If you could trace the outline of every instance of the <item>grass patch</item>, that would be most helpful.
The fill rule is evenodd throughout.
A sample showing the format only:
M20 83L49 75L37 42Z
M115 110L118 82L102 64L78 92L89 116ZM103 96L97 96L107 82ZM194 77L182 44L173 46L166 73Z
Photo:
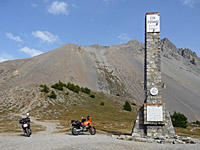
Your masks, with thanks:
M54 121L56 120L60 123L57 128L59 133L60 132L64 132L69 131L70 127L71 120L81 120L82 117L86 118L89 114L90 115L93 122L93 125L96 127L97 131L115 134L129 134L131 133L134 122L135 117L137 112L132 112L124 111L122 107L122 106L115 105L117 104L111 100L109 96L102 93L95 92L95 97L96 98L92 99L86 94L80 94L72 93L68 96L66 100L62 102L56 102L53 104L49 103L48 107L44 108L43 109L43 113L41 113L39 121L40 120L49 120L49 122L52 118L52 110L54 110ZM106 105L105 104L103 108L101 104L99 103L104 102ZM74 102L69 105L66 104L70 101ZM33 111L37 111L41 109L42 108L38 108Z
M44 93L40 93L38 99L32 106L31 115L41 121L49 121L53 120L59 123L58 127L57 125L58 132L70 132L70 126L71 120L81 120L81 116L85 118L90 114L94 125L99 133L122 134L130 134L132 130L137 113L135 109L131 112L123 110L123 106L126 100L135 108L133 101L127 100L120 96L113 96L107 95L103 93L91 91L94 96L95 94L95 98L91 98L87 93L80 92L78 94L71 90L64 88L63 91L53 90L58 97L54 99L47 96L52 93L50 90L49 94ZM0 111L1 118L0 125L0 132L18 132L23 133L21 126L15 117L15 121L11 120L6 120L7 117L12 116L10 113L20 111L21 106L15 105L12 110L6 109ZM186 129L182 128L175 128L176 134L183 136L189 136L199 138L200 136L200 128L197 121L197 124L188 124L188 127ZM34 133L40 131L44 131L45 129L43 126L37 125L31 122L31 128ZM101 102L105 104L102 108ZM139 105L135 107L140 107Z
M0 121L0 133L6 133L4 132L9 133L21 133L19 132L23 133L23 130L21 124L19 124L19 121L7 120L5 121ZM45 129L46 128L40 125L38 125L36 124L31 122L31 127L32 133L35 133L40 131L44 131Z
M200 138L200 126L196 125L192 123L189 123L187 128L175 127L175 130L176 134L181 136L188 137L189 136L195 138Z

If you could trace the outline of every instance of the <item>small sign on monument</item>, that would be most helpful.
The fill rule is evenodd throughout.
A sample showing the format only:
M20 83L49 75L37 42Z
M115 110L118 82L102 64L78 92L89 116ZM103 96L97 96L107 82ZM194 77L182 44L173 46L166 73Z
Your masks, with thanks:
M153 14L147 14L146 17L146 31L149 32L160 32L160 14L155 14L157 13Z
M155 96L156 95L158 94L158 89L155 87L151 88L150 91L151 95Z

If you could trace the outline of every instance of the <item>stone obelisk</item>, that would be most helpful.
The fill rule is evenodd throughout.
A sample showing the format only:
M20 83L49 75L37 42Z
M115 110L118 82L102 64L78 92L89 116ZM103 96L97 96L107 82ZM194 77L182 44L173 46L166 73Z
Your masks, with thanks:
M165 105L162 101L161 86L161 61L160 38L160 13L156 12L152 13L146 13L145 20L145 43L144 76L144 87L145 97L144 104L139 111L136 118L132 133L132 136L149 137L157 137L162 136L169 137L173 137L175 134L173 126L171 122L171 119L168 111L166 111Z

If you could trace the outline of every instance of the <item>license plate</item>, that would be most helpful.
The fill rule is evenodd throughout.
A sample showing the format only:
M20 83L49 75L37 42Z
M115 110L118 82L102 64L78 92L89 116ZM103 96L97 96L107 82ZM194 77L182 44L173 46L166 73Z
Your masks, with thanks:
M23 124L24 129L25 128L28 127L28 124Z

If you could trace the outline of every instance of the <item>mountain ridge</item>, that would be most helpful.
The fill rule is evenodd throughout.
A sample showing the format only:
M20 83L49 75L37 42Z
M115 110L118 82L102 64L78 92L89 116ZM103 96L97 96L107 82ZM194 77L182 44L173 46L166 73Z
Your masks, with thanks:
M0 88L5 90L17 87L21 87L44 84L54 84L60 80L65 83L70 82L77 84L83 87L88 87L93 90L113 95L119 95L123 97L131 98L142 104L144 100L143 82L144 68L144 44L139 42L136 40L132 40L124 44L119 45L103 46L96 44L89 46L82 46L70 43L48 52L31 58L24 59L4 62L0 63ZM166 85L167 89L163 89L163 99L167 106L172 113L175 110L186 113L190 120L194 120L198 118L200 113L200 106L198 89L200 89L200 73L199 58L195 53L188 49L178 49L169 39L165 38L161 40L162 62L162 80ZM190 97L186 96L192 94L193 99L189 101ZM174 104L179 105L176 109Z

